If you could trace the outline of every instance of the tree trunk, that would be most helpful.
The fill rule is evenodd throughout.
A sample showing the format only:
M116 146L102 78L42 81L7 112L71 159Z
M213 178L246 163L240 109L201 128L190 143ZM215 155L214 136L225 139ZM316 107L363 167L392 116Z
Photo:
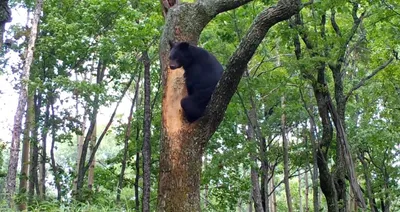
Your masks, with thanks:
M61 199L61 194L60 175L58 170L58 166L55 160L54 152L56 139L56 123L55 116L56 118L54 107L54 98L51 93L49 98L51 103L50 102L51 112L51 132L52 140L50 149L50 153L51 165L53 172L55 185L57 192L57 200L60 201Z
M79 164L80 162L83 145L84 140L84 136L86 129L86 115L87 117L86 110L87 112L86 108L85 111L83 115L81 124L79 125L81 126L80 129L83 135L77 135L77 148L76 173L78 173L79 169ZM74 180L73 185L73 193L76 193L77 191L77 176ZM76 105L76 115L78 115L79 114L78 109L79 105L78 98L78 94L76 97L77 102Z
M32 100L27 100L29 101L33 101L34 118L34 122L32 122L32 127L31 125L32 130L31 135L31 146L30 144L31 149L30 156L31 156L30 163L30 172L29 189L30 197L33 198L36 190L36 195L38 196L40 195L39 182L38 168L39 166L39 157L38 128L40 112L41 104L41 98L36 95L35 93Z
M135 193L135 211L138 212L140 211L140 201L139 188L140 170L140 152L138 148L136 155L135 168L136 177L135 178L135 185L134 183L135 189L134 187ZM136 141L138 141L139 136L139 127L137 127L137 137Z
M2 49L3 41L3 37L5 29L5 25L7 22L11 22L12 18L11 17L11 11L8 5L8 0L1 0L0 3L0 39L0 49Z
M271 178L270 182L272 183L270 184L271 186L270 190L273 191L272 195L271 208L271 212L277 212L277 207L276 192L274 191L275 185L275 179L274 181L275 175L272 175Z
M302 184L301 177L301 173L299 168L298 173L298 184L299 200L299 212L303 212L302 194L302 189L301 182Z
M9 161L8 170L6 182L6 192L8 199L9 204L13 209L14 205L12 198L15 192L17 167L18 166L19 156L20 136L22 132L22 119L24 111L27 101L27 87L26 82L28 82L30 74L30 70L33 59L34 48L38 30L38 25L42 8L42 4L43 0L37 0L35 8L29 40L28 46L26 50L26 58L24 63L22 72L20 78L20 88L17 108L16 113L14 117L14 124L12 134L12 139L11 144Z
M50 127L49 119L50 113L50 105L48 100L47 99L46 106L45 116L44 123L45 128L42 128L42 132L41 136L42 140L42 144L40 168L40 174L39 185L41 189L40 193L41 195L41 199L44 200L46 195L46 184L45 186L46 178L46 170L47 150L47 140L48 130Z
M308 171L306 171L304 177L305 175L305 186L304 184L305 190L305 211L308 212L309 212L309 188Z
M284 180L285 188L286 200L288 208L288 211L291 212L293 211L292 200L290 189L289 178L289 151L288 153L289 147L289 142L287 138L286 127L286 117L284 109L285 107L285 98L283 95L281 98L282 109L283 111L281 118L281 129L283 144L283 149L284 169Z
M91 192L94 184L94 175L95 163L96 161L94 157L90 164L88 171L88 188ZM95 145L96 145L97 137L97 123L96 123L94 128L93 131L91 138L90 150L91 154L93 153Z
M30 139L31 125L33 122L33 98L34 97L30 96L28 98L25 122L23 140L22 154L21 165L21 172L20 181L19 192L22 197L21 201L19 205L19 210L22 210L21 211L26 209L27 199L27 195L29 174L28 169L29 171L29 165Z
M259 182L258 172L257 172L256 168L252 167L251 169L251 173L252 191L252 195L254 203L254 207L256 212L263 212L263 207L262 203L260 187ZM254 161L255 166L257 165L257 161Z
M131 105L130 112L128 118L127 127L125 132L124 143L124 154L123 159L121 165L121 169L118 186L117 193L117 202L121 201L120 200L120 195L124 185L123 186L124 180L124 176L127 162L129 158L129 142L131 135L131 129L134 107L136 103L139 91L141 78L140 73L140 71L136 81L136 86L134 96ZM136 190L136 186L135 184L135 188Z
M265 9L257 16L245 37L241 41L238 48L230 59L226 69L211 98L203 117L191 124L184 121L181 110L180 101L187 93L185 88L182 69L170 70L168 64L169 47L168 40L185 41L196 44L203 28L219 13L236 8L250 1L246 0L227 1L223 0L206 0L193 3L182 3L169 9L160 45L160 53L161 69L163 77L164 92L162 104L162 129L160 159L160 166L158 198L158 211L200 211L200 178L202 163L201 159L209 139L218 127L222 120L226 109L232 97L235 93L240 80L250 59L270 28L278 22L288 19L300 10L300 0L282 0L278 2L277 6Z
M83 200L82 191L85 176L88 166L86 166L86 158L88 150L90 140L94 130L97 120L96 120L99 107L99 95L100 94L96 93L94 98L93 105L93 110L91 114L89 115L90 123L87 133L83 142L81 154L79 160L77 178L76 189L76 193L73 195L76 195L77 200ZM101 84L103 80L106 67L107 66L101 62L103 61L99 61L98 64L97 68L96 81L97 84Z
M326 64L323 62L317 63L316 72L316 77L309 74L307 70L301 70L303 75L312 82L313 89L318 108L318 112L321 120L322 130L322 136L320 142L314 150L316 153L317 165L319 170L320 186L323 193L326 199L329 212L337 212L338 210L337 194L333 176L332 175L329 168L327 159L329 148L330 148L333 136L333 129L329 114L329 109L326 103L329 97L327 85L325 77ZM302 58L299 36L295 35L294 39L295 55L298 60ZM301 37L306 43L307 48L312 49L313 45L305 38L309 35L305 35L300 32ZM295 16L295 24L302 27L303 25L300 14ZM326 16L322 14L321 23L322 31L325 31ZM313 115L308 111L310 118L310 120L313 119ZM314 132L312 130L312 139Z
M368 170L368 165L365 160L364 155L364 153L360 153L359 155L359 159L361 163L363 168L363 172L365 179L367 195L369 202L371 212L377 212L378 210L377 206L376 205L375 198L373 197L373 193L371 179L371 174L369 168Z
M132 74L131 77L127 85L122 92L121 96L115 107L113 112L106 126L100 135L91 152L88 161L86 165L86 158L89 142L91 140L93 132L96 126L97 115L99 107L99 93L96 93L94 99L93 113L90 115L91 122L82 147L82 152L79 165L79 169L77 182L77 186L76 199L81 201L85 199L83 199L83 195L82 188L85 176L85 175L93 161L94 161L95 155L100 145L108 130L112 124L118 108L121 102L127 91L130 87L134 79ZM102 84L103 79L106 68L105 64L99 63L97 70L97 75L96 84Z
M144 109L143 132L143 145L142 149L143 161L143 193L142 212L150 212L150 205L151 171L151 101L150 99L151 95L150 60L147 51L144 51L142 57L144 68Z
M257 169L258 169L257 158L254 153L250 152L250 158L252 158L253 163L251 167L251 174L252 194L252 199L254 203L254 207L256 212L263 212L263 204L259 181L259 175ZM255 130L252 121L254 121L255 117L255 109L253 106L249 113L249 123L247 126L247 133L246 131L248 143L249 142L255 142L254 137Z
M316 131L316 127L314 119L314 117L310 114L311 115L309 119L310 129L310 138L312 145L313 165L312 178L311 176L312 181L313 197L313 211L319 211L320 207L320 198L319 194L318 177L318 157L317 159L318 146L316 136L317 132ZM311 92L310 95L312 95Z

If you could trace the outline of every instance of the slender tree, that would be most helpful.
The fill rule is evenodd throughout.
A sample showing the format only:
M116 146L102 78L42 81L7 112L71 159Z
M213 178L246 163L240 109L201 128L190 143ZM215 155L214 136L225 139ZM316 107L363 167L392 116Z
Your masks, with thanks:
M126 166L127 162L129 158L129 142L131 135L132 122L134 110L134 108L136 104L136 100L139 92L140 86L141 74L140 76L140 71L139 74L136 80L136 85L133 99L132 100L131 106L126 129L124 139L123 159L121 165L121 170L119 178L116 201L120 201L120 195L124 185L124 178Z
M143 161L143 198L142 205L143 203L142 212L150 212L150 198L151 176L151 142L150 144L151 138L151 103L150 99L151 91L150 83L151 85L150 70L150 60L147 51L142 51L142 59L144 67L144 109L143 132L143 145L142 149Z
M31 66L33 59L34 49L37 35L38 31L38 26L41 13L42 9L43 0L37 0L36 2L29 39L28 45L25 54L25 59L23 67L20 78L20 82L18 103L16 113L14 117L14 124L12 132L12 139L11 143L9 165L8 164L7 183L6 190L8 198L8 202L12 207L14 206L12 198L15 192L16 186L16 178L17 168L19 157L20 136L22 132L22 119L24 111L27 101L27 83L29 79Z
M30 139L31 125L34 120L33 119L33 98L34 97L30 96L28 98L26 115L25 118L25 122L23 140L22 152L21 165L21 172L19 189L19 193L22 197L22 199L19 205L19 210L25 210L26 208L26 197L28 188L29 170L29 161L30 143Z
M285 106L285 98L283 95L281 98L281 103L283 111L282 115L281 116L281 129L283 145L283 149L284 167L284 180L285 188L286 200L288 208L288 211L291 212L293 211L292 200L290 188L289 177L289 142L287 137L286 128L286 115L284 110Z

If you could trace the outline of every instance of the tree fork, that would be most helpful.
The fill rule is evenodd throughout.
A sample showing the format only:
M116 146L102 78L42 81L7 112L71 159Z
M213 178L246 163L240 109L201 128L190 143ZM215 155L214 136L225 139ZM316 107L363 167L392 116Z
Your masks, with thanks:
M235 92L247 64L271 27L277 23L289 18L300 10L302 3L298 0L282 0L274 7L265 9L257 16L245 37L241 41L239 46L230 59L226 69L206 109L204 116L194 123L190 124L184 121L181 110L180 101L187 93L184 83L183 69L172 70L168 69L168 59L169 51L168 40L185 41L196 44L203 28L219 13L236 8L252 0L235 0L231 1L221 0L204 0L193 3L184 3L171 7L168 11L166 22L160 44L160 57L163 83L162 118L162 129L160 159L160 168L158 198L158 211L200 211L200 190L201 158L208 141L222 121L226 109Z

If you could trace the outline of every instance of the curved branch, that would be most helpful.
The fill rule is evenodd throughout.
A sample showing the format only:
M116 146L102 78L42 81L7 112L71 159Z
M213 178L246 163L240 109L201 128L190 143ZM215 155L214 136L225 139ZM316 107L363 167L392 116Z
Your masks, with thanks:
M220 13L230 10L234 9L250 2L254 0L200 0L197 3L203 7L204 9L208 13L212 16L218 15Z
M211 136L217 128L222 120L227 107L232 97L237 89L239 83L248 63L252 57L260 43L261 43L269 29L276 24L284 20L288 19L299 11L301 7L301 2L298 0L280 0L277 5L278 6L268 8L262 11L255 19L247 34L243 38L234 54L230 58L225 71L217 86L215 91L213 94L204 116L199 121L199 127L196 128L196 131L202 131L207 128L209 131L206 136L211 138Z
M390 58L389 60L380 66L375 69L372 73L365 77L361 79L359 83L352 87L350 91L349 91L345 97L346 102L350 96L351 96L353 92L363 86L366 82L377 74L382 70L388 66L394 59L395 58Z
M335 14L336 16L336 12L333 8L331 11L331 16L330 21L331 19L331 24L334 30L339 37L342 37L342 35L339 27L336 21Z

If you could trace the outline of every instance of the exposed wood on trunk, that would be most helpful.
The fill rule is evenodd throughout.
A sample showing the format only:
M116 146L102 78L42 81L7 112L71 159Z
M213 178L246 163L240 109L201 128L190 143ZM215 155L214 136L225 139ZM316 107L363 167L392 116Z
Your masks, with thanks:
M162 13L164 17L166 17L169 9L170 8L177 4L179 4L179 0L160 0L161 5L162 9Z
M8 199L9 204L13 209L14 205L12 198L15 192L17 167L18 166L20 146L20 136L22 132L22 119L24 111L27 101L27 87L26 82L28 82L30 74L30 70L33 59L34 49L38 31L38 25L42 8L43 0L37 0L36 2L30 35L24 63L20 78L20 83L18 103L16 111L14 118L14 125L13 127L11 144L9 160L8 170L6 182L6 192Z
M171 71L168 67L168 59L169 51L168 40L185 41L196 44L202 30L217 14L241 6L250 0L237 0L233 1L217 0L203 0L192 4L184 3L178 5L169 10L160 45L160 54L161 68L163 75L164 92L162 106L162 121L163 125L161 141L159 186L158 195L158 211L200 211L200 189L201 158L208 141L222 121L226 109L232 97L235 93L240 80L250 59L270 28L278 22L288 19L300 10L300 0L280 0L276 6L263 10L254 21L249 31L240 43L238 48L229 61L226 69L206 109L205 115L193 124L184 123L179 102L186 94L182 69Z

